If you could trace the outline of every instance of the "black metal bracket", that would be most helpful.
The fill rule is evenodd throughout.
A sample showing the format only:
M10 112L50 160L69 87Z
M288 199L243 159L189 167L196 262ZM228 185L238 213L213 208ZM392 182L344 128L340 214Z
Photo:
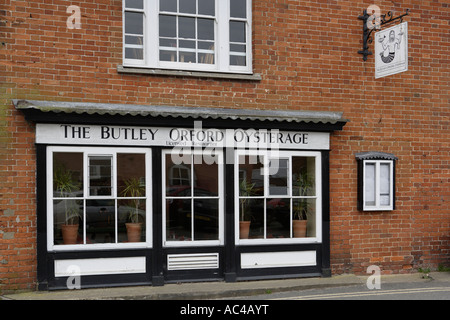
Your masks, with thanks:
M366 9L365 9L362 16L359 16L358 19L363 21L363 50L359 50L358 53L363 55L363 60L367 62L367 56L373 54L369 49L369 44L371 44L373 40L372 35L373 30L381 30L381 26L389 24L400 19L400 23L403 22L403 17L409 15L411 9L406 9L405 13L395 18L390 10L387 14L381 15L378 17L374 16L376 13L368 14ZM370 26L368 24L370 18Z

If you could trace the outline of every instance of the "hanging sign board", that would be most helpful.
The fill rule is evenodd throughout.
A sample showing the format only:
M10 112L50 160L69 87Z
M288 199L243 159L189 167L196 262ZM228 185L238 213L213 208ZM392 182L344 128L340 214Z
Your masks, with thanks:
M375 78L379 78L407 71L408 69L408 25L407 21L379 32L375 33Z

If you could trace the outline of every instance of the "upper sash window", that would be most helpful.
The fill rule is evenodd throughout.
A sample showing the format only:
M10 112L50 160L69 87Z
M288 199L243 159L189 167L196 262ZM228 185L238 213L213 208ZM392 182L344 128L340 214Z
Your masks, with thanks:
M183 70L240 73L251 73L252 69L251 44L251 0L123 0L123 62L125 66L139 66L151 68Z

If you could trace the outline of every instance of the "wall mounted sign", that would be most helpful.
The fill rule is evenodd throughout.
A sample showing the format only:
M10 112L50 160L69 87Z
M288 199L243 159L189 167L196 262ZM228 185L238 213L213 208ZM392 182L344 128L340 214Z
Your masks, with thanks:
M408 70L408 22L403 22L403 23L396 25L379 32L375 33L375 78L379 78L403 72Z
M36 128L36 144L89 145L146 146L217 148L229 147L238 148L277 149L328 150L330 133L326 132L306 132L252 129L228 129L224 130L207 128L149 127L116 126L102 125L48 124L37 123Z

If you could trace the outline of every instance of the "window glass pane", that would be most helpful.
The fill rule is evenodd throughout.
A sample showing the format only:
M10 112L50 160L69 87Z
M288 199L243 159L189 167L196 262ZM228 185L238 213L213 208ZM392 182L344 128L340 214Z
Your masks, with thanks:
M122 199L117 201L118 203L118 242L145 242L145 232L146 210L146 203L145 199Z
M198 31L198 39L203 40L214 40L214 20L210 19L197 19Z
M219 240L219 199L194 199L194 240Z
M123 153L121 154L117 154L117 177L118 197L145 197L145 154L129 154Z
M292 157L292 190L293 188L292 196L315 196L315 158L311 157Z
M380 166L380 205L385 206L391 205L390 204L390 164L386 163L381 163Z
M143 45L143 37L135 36L130 36L126 35L125 38L125 44L136 45Z
M185 17L179 17L179 21L178 19L179 25L179 33L178 33L180 38L190 38L195 39L196 32L195 31L195 18Z
M125 48L125 58L129 59L133 59L142 60L143 58L143 49L137 48Z
M214 16L215 14L215 0L198 0L198 14L205 15L210 15Z
M293 207L293 238L312 237L316 237L316 199L297 199L292 199Z
M177 0L160 0L160 11L177 12Z
M290 222L291 218L290 211L290 198L269 198L266 203L267 217L266 228L267 226L266 238L290 238Z
M230 15L231 17L240 18L246 18L246 9L247 11L246 4L247 0L230 0Z
M239 212L240 216L239 221L245 221L250 222L249 228L249 232L246 236L243 232L240 232L240 238L243 239L250 238L248 239L264 238L264 205L265 199L240 198L239 205Z
M210 165L204 164L194 164L194 196L203 197L213 197L218 196L218 164L214 163Z
M375 191L376 193L375 184L375 165L374 163L370 163L365 165L365 175L364 179L365 193L365 205L368 206L375 206Z
M240 172L239 180L239 196L264 196L264 166L262 162L264 157L260 156L250 156L239 156L239 174Z
M198 56L198 63L209 64L213 64L215 63L214 60L215 57L214 54L206 53L199 53Z
M195 63L196 61L196 57L195 52L181 52L180 50L180 57L179 62L190 63Z
M62 152L53 154L53 197L83 197L83 153L70 153Z
M143 0L126 0L125 3L126 8L143 9ZM164 0L162 1L166 1L168 0Z
M246 41L246 31L245 33L246 27L245 29L246 24L245 22L237 21L230 21L230 42L238 42L245 43Z
M165 39L161 38L160 41L160 46L163 47L174 47L175 49L176 45L176 39Z
M184 157L180 164L175 164L172 160L172 154L166 154L166 197L182 197L191 196L191 164L192 160L190 156L188 157Z
M160 37L176 37L176 17L174 16L160 15L159 20L159 33Z
M108 195L112 195L112 156L89 156L89 195L92 196Z
M288 195L289 192L288 187L288 167L289 159L271 159L269 162L269 195Z
M230 65L237 66L246 66L246 58L247 57L243 56L230 55Z
M61 199L53 201L54 236L54 244L83 244L83 224L82 220L83 214L83 200L71 199Z
M230 44L230 51L235 52L245 53L246 51L246 45L234 44Z
M196 14L196 0L179 0L179 12L181 13L185 13Z
M176 51L160 50L160 61L169 61L173 62L177 60L177 53Z
M143 13L131 12L125 12L125 33L130 34L137 34L142 35L143 33Z
M191 40L180 40L179 43L179 47L182 48L186 48L195 49L196 42Z
M167 199L166 202L166 237L167 241L190 241L192 236L191 229L191 199Z
M115 200L107 199L97 199L93 200L86 200L86 244L97 243L115 243Z

